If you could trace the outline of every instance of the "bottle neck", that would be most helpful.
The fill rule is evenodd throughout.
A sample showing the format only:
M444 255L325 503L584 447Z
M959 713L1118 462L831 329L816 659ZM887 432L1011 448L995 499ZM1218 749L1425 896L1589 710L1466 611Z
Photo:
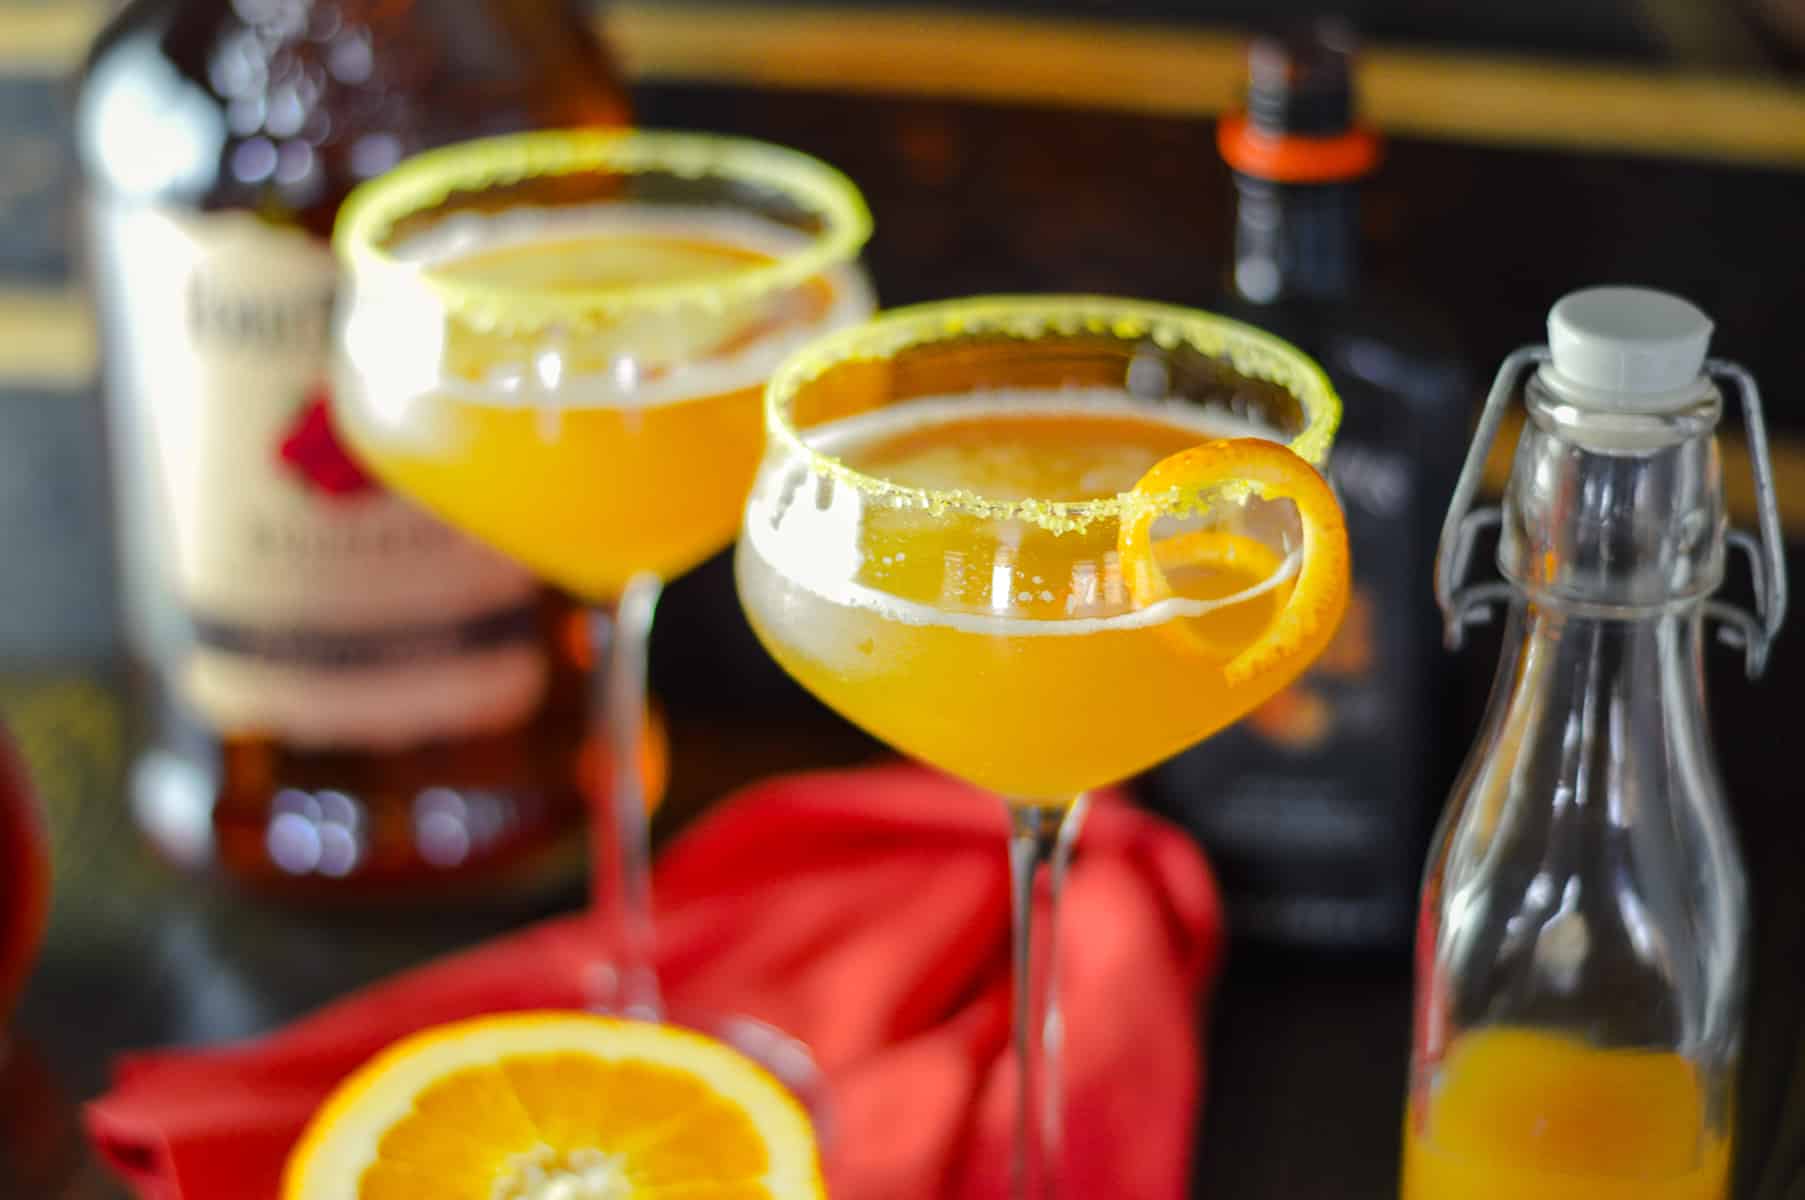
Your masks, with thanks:
M1570 612L1627 617L1695 606L1718 588L1723 576L1727 521L1720 457L1714 433L1722 400L1708 388L1690 406L1657 415L1605 414L1570 405L1538 376L1524 390L1529 414L1506 490L1498 556L1501 573L1532 602Z
M1243 300L1260 305L1291 299L1326 301L1346 299L1354 293L1358 282L1359 196L1357 180L1310 184L1283 184L1236 172L1235 181L1238 196L1234 246L1234 290Z

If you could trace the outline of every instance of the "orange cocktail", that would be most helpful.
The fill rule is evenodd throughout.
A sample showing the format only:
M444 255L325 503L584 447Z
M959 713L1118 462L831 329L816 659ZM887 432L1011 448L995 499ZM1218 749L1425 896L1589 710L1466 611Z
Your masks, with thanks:
M1714 1132L1695 1064L1672 1052L1601 1048L1541 1031L1497 1027L1466 1033L1451 1047L1421 1109L1409 1114L1405 1136L1402 1200L1721 1200L1729 1193L1729 1140Z
M763 442L761 399L764 380L783 355L814 335L864 318L873 302L858 267L842 266L742 311L688 313L654 331L632 320L547 348L541 331L478 330L458 321L446 326L438 377L402 394L380 394L354 373L338 411L344 431L362 458L398 490L547 578L589 599L616 596L637 573L674 578L732 541ZM467 221L449 236L422 237L408 250L442 279L555 293L573 287L670 285L770 264L806 242L806 236L777 223L733 211L616 204Z
M1281 688L1319 653L1338 624L1349 586L1345 527L1331 491L1313 467L1326 455L1340 408L1320 369L1294 349L1252 328L1184 309L1096 297L1001 297L901 309L818 342L779 368L766 395L767 450L747 508L736 563L742 605L770 653L816 696L895 747L1007 799L1014 920L1018 1089L1014 1197L1039 1200L1056 1195L1059 1129L1053 969L1032 963L1034 951L1037 877L1049 876L1050 918L1057 920L1061 860L1078 832L1085 791L1123 779L1221 728Z
M661 586L730 542L762 449L761 384L795 346L868 315L873 302L856 259L870 231L869 213L852 182L826 164L792 150L744 139L648 130L567 130L512 134L426 151L357 190L343 206L333 241L348 270L332 416L361 460L394 489L588 602L597 711L607 734L608 786L595 788L591 882L602 931L594 970L585 973L592 1008L656 1019L663 1010L654 964L649 855L641 774L648 639ZM729 1021L716 1029L754 1052L777 1043L746 1021ZM426 632L451 639L483 633L454 627Z
M1263 632L1291 594L1287 554L1250 535L1217 531L1211 552L1167 568L1176 594L1138 606L1118 549L1122 520L1111 506L1087 521L1013 519L1002 532L984 518L921 508L877 506L856 529L856 568L835 581L811 576L809 561L791 562L754 509L738 564L742 595L753 626L774 657L813 693L894 747L1010 797L1060 800L1130 776L1233 721L1282 686L1282 672L1225 680L1224 665ZM860 472L921 489L962 490L1010 502L1111 502L1127 492L1160 460L1205 441L1256 432L1244 422L1187 406L1131 400L1124 392L1061 390L945 402L916 400L815 428L810 443Z

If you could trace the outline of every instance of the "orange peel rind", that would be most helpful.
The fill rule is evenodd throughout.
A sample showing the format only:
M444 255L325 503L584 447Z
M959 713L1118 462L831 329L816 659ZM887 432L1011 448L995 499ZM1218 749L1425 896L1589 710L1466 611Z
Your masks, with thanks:
M1283 555L1255 538L1206 530L1155 540L1152 527L1161 516L1208 511L1213 505L1239 502L1247 497L1288 500L1295 506L1302 532L1301 552L1290 594L1263 632L1229 656L1221 669L1228 684L1239 685L1268 674L1294 675L1318 655L1334 632L1347 604L1350 558L1344 516L1328 484L1308 462L1280 444L1252 438L1211 441L1173 455L1156 464L1137 484L1132 494L1144 501L1123 514L1117 543L1124 580L1138 608L1178 597L1167 574L1187 565L1226 566L1229 553L1246 557L1267 577L1283 563ZM1189 628L1192 622L1183 619L1167 623L1218 657L1223 651Z

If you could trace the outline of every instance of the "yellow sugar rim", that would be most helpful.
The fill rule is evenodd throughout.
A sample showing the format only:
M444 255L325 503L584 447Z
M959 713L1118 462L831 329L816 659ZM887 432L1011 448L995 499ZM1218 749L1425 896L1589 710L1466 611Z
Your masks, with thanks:
M342 207L332 238L335 251L352 274L400 270L420 279L454 316L478 328L508 333L561 324L579 328L642 313L688 308L720 311L796 286L855 257L871 235L872 219L863 197L849 178L824 162L799 152L755 140L697 133L624 129L577 129L520 133L469 141L418 154L352 192ZM658 173L688 180L716 179L759 186L778 193L821 219L821 231L805 244L769 263L668 284L644 284L550 291L449 279L393 255L384 245L399 222L442 205L453 196L527 181L599 171L625 175Z
M1029 341L1101 335L1127 343L1150 342L1169 351L1185 346L1224 363L1242 376L1280 386L1299 402L1305 426L1285 445L1317 468L1325 461L1341 418L1341 403L1324 371L1314 360L1287 342L1243 322L1177 306L1099 296L1018 296L1000 295L923 304L893 310L864 324L823 337L783 362L765 389L767 436L808 462L813 473L831 477L896 507L925 509L936 515L952 510L984 519L1028 521L1056 533L1081 530L1100 519L1117 518L1152 505L1162 513L1196 509L1199 497L1175 493L1153 496L1137 491L1087 501L998 500L960 489L923 489L868 475L807 444L791 415L797 396L836 367L858 362L882 362L915 347L977 335Z

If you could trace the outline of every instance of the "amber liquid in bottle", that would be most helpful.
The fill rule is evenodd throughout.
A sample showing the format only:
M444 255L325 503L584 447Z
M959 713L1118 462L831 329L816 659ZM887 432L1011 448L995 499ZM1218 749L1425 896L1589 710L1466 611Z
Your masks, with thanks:
M324 240L348 191L411 154L437 144L526 128L625 123L626 93L582 6L571 0L136 0L100 34L86 65L76 112L76 138L88 188L92 272L103 336L129 654L140 689L130 804L153 844L183 865L216 866L238 881L315 897L437 902L455 894L490 899L542 891L580 871L585 781L605 778L586 743L580 639L569 636L571 608L517 568L377 487L336 440L326 386L337 275Z

